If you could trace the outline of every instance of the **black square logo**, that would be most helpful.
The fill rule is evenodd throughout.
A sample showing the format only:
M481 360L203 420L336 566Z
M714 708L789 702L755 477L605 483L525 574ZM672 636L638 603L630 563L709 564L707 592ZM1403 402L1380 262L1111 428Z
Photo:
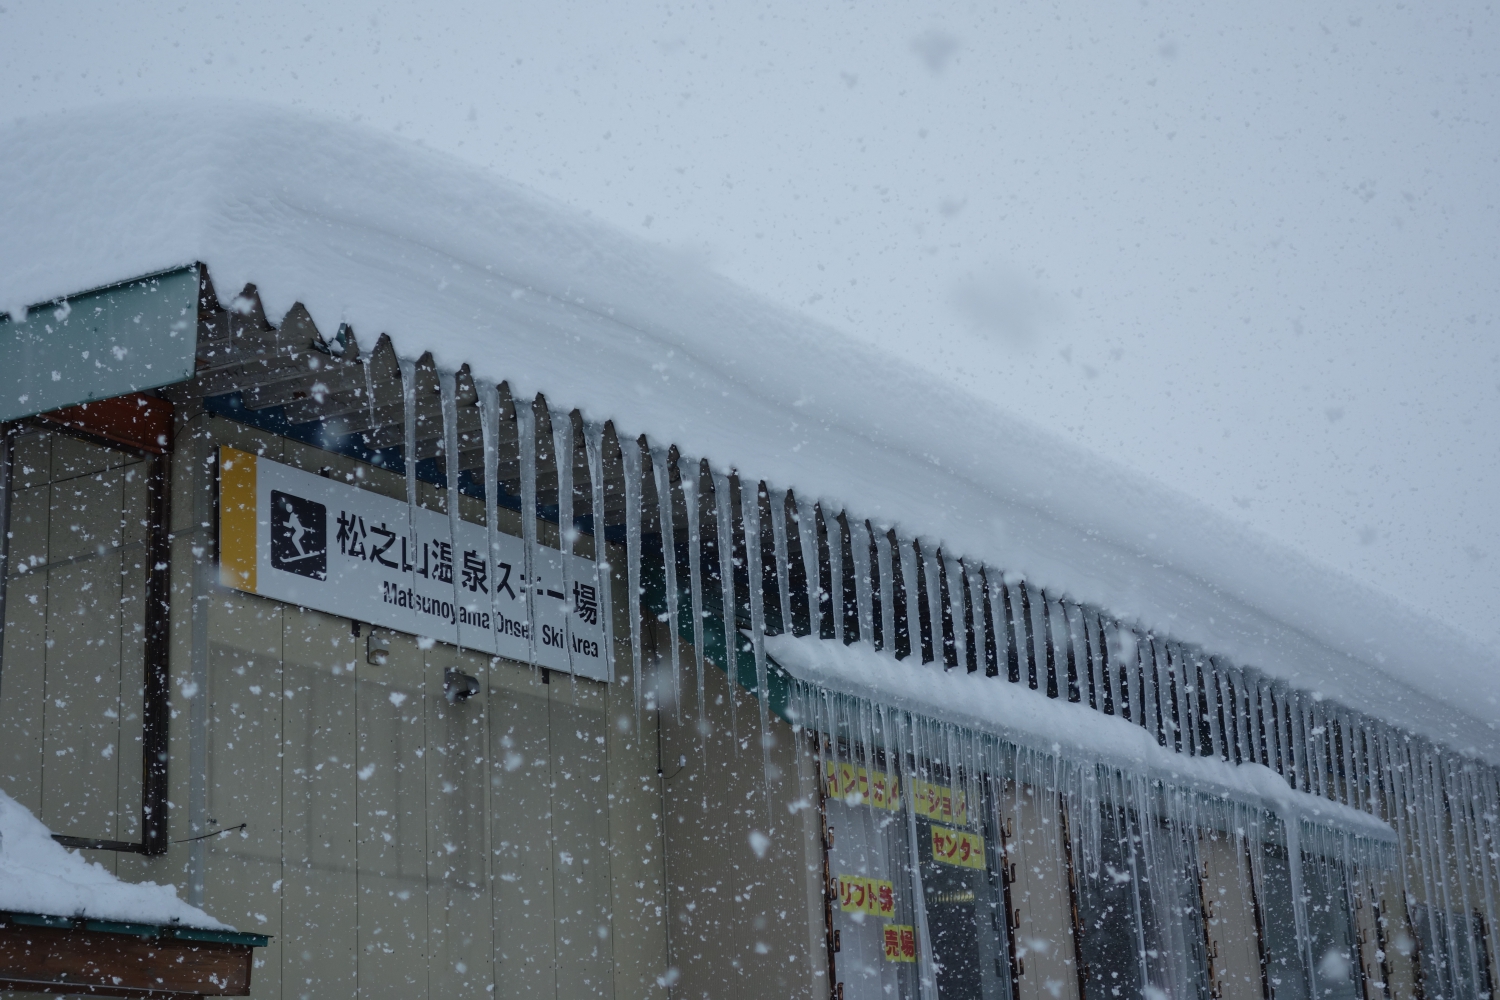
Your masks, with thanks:
M273 490L271 494L271 567L317 580L325 580L327 571L326 508L323 504Z

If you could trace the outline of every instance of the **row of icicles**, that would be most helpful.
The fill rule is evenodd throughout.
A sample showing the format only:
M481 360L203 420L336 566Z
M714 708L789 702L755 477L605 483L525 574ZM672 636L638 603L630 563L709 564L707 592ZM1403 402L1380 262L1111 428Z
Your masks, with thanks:
M698 688L699 730L706 733L704 671L717 645L719 667L737 678L740 655L752 657L766 787L771 786L769 664L763 638L786 631L848 643L860 640L888 653L1018 683L1141 726L1177 752L1270 766L1295 788L1375 814L1397 830L1399 870L1409 903L1421 902L1422 971L1432 1000L1473 996L1489 962L1454 921L1476 916L1494 930L1500 862L1495 840L1500 794L1496 769L1175 640L1132 625L927 542L779 489L681 457L674 448L616 437L611 428L584 423L575 412L549 411L545 399L515 406L505 386L478 393L485 497L498 497L501 441L518 459L520 510L539 511L538 465L550 449L557 476L558 521L566 545L576 539L579 516L572 461L579 432L587 459L589 526L597 526L608 496L623 497L623 531L627 593L645 596L645 568L662 572L665 605L629 615L630 664L642 663L642 613L653 613L687 646ZM935 742L918 740L921 719L893 725L886 709L868 704L848 713L881 718L878 736L810 705L825 704L804 688L798 726L865 747L896 746L901 760L929 762L950 777L1029 773L1078 800L1077 816L1098 816L1086 802L1147 799L1139 777L1117 772L1105 776L1044 754L1018 771L994 755L1022 751L948 726ZM417 367L403 360L408 500L416 505ZM1154 809L1172 831L1200 824L1201 796L1158 792ZM1351 871L1369 868L1356 839L1315 830L1318 857L1335 857ZM455 375L441 373L444 454L461 454ZM603 619L611 628L611 571L599 546L595 562ZM686 667L680 642L667 642L672 701L681 690ZM521 517L528 581L537 541L536 517ZM647 529L654 527L671 558L647 568ZM645 683L631 677L637 714L648 709ZM450 518L458 520L458 476L448 477ZM538 441L537 411L548 413L552 441ZM1234 818L1234 829L1260 829L1246 815ZM1082 844L1096 844L1098 833L1085 821ZM1298 904L1297 930L1305 937L1306 918ZM1297 823L1283 827L1295 841Z

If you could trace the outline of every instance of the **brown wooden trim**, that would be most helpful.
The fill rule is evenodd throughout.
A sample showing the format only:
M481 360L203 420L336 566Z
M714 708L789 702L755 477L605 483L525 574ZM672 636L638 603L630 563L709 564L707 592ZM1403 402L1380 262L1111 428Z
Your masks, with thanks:
M0 988L81 995L153 998L249 995L253 955L252 946L102 932L84 929L29 926L8 921L0 925Z
M123 990L111 993L104 993L92 987L75 984L60 985L55 983L15 979L0 978L0 990L75 996L109 996L142 998L142 1000L189 1000L202 994L148 990Z
M163 454L171 450L173 431L173 405L167 400L141 392L102 400L93 401L41 414L41 419L154 454Z

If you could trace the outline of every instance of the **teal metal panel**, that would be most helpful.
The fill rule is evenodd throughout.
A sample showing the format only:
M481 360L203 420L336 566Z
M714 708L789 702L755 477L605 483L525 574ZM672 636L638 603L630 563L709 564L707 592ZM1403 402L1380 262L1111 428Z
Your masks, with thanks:
M24 319L0 318L0 420L10 420L84 402L166 385L189 378L194 370L199 282L196 268L189 267L31 308Z

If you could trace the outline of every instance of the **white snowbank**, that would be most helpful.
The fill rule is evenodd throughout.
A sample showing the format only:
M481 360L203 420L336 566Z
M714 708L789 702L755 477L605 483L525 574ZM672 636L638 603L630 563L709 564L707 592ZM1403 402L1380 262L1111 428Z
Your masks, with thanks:
M124 882L98 864L86 861L80 854L66 849L53 840L49 830L24 807L0 790L0 911L163 925L177 923L189 927L222 930L234 930L178 898L171 885Z
M1074 706L1024 686L912 660L898 661L867 646L784 634L765 638L767 652L795 677L832 691L873 700L1075 762L1107 764L1130 773L1159 777L1171 785L1266 807L1284 819L1297 817L1311 823L1383 841L1394 841L1395 834L1388 824L1368 813L1293 788L1276 771L1257 763L1236 765L1214 758L1186 756L1159 745L1146 730L1123 719Z
M1457 746L1500 760L1500 700L1483 696L1500 670L1497 652L1236 526L1190 501L814 322L769 305L690 261L618 233L519 187L375 130L253 106L217 103L96 109L0 126L0 309L16 308L201 259L223 294L255 281L274 320L299 299L325 331L347 320L367 346L384 330L407 357L430 349L444 368L470 362L479 377L549 394L550 401L724 464L905 530L1082 600Z

